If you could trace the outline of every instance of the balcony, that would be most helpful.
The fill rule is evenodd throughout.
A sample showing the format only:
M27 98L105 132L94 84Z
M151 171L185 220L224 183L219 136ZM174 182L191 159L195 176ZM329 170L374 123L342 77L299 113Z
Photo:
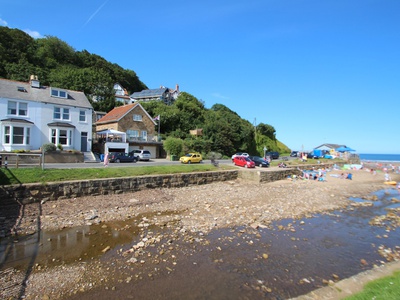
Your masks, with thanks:
M127 138L127 142L134 143L161 143L161 137L160 137L156 135L147 135L147 137L136 137L128 136Z

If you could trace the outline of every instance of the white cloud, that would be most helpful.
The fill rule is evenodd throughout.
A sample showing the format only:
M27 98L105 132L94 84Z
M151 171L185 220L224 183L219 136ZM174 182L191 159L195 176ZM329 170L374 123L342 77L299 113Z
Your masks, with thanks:
M4 20L0 18L0 26L7 26L8 25L7 21Z
M36 39L37 38L42 38L42 36L39 32L28 29L24 29L26 30L22 30L26 33L32 37Z

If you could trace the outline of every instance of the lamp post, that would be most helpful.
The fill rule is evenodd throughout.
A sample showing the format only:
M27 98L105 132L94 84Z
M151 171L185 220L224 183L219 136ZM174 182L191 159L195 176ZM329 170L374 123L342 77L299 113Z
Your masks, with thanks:
M266 153L267 149L264 145L263 151L264 149L264 159L266 159Z

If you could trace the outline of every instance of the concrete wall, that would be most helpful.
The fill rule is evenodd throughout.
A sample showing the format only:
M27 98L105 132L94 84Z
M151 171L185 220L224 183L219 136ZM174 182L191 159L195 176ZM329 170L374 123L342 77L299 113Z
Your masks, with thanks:
M40 167L42 159L40 152L34 153L20 153L0 152L2 163L4 166L5 159L7 156L7 162L9 167L16 167L26 165L32 166L33 165ZM56 151L52 152L48 152L44 154L45 159L45 163L80 163L84 162L84 156L82 152L75 151L71 152L65 151Z

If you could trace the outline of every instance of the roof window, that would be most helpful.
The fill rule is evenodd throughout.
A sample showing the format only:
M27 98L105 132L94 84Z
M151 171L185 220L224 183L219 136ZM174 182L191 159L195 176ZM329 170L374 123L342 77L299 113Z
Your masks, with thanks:
M27 91L24 87L18 86L17 89L19 92L27 92Z
M66 91L61 90L52 88L51 91L51 96L54 97L64 98L68 98L68 95Z

